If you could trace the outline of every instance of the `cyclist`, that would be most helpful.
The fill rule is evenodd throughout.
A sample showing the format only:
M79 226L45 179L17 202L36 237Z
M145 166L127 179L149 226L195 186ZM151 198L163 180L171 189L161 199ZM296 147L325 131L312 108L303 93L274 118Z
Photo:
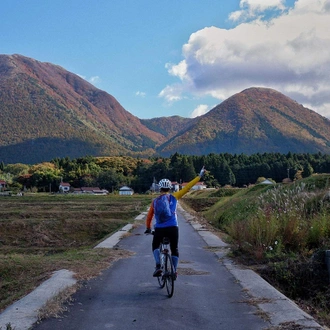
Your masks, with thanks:
M146 227L145 234L151 233L151 225L153 217L155 217L154 234L152 244L152 249L156 265L153 275L155 277L161 276L162 272L160 266L160 252L159 247L164 237L168 237L170 240L170 246L173 264L176 273L176 271L179 259L178 242L179 235L177 215L176 211L177 205L177 201L182 197L203 177L205 171L204 167L200 170L200 174L186 185L183 189L176 192L170 193L172 185L169 179L163 179L159 181L160 195L152 201L146 220Z

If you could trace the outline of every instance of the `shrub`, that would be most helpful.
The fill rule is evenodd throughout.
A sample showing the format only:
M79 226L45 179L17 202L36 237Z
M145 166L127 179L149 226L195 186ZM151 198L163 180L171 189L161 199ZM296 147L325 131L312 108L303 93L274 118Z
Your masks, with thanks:
M330 243L330 202L326 199L324 190L315 190L315 186L310 182L307 183L301 182L289 187L280 185L262 192L257 199L258 211L254 214L249 214L245 220L238 220L227 223L226 228L228 232L236 241L240 248L253 254L259 259L267 255L285 252L302 252L306 249L316 248Z

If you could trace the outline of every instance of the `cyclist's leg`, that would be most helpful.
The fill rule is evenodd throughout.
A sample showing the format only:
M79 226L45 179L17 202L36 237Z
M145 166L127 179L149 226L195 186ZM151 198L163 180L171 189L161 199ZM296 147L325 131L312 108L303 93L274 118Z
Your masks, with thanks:
M162 240L163 235L161 229L162 228L155 228L152 244L152 249L156 265L156 268L153 274L154 277L159 276L161 275L160 262L160 252L159 247Z
M160 264L160 254L159 247L162 240L163 235L161 231L161 228L155 228L155 229L152 242L152 249L156 264Z
M170 244L172 259L175 273L178 265L179 259L178 241L179 239L179 231L178 227L169 227L169 230L168 235L170 239Z

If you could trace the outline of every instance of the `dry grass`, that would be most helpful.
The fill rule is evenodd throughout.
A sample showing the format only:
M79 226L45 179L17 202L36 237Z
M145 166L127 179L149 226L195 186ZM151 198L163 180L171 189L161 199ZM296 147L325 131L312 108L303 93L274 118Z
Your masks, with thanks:
M203 200L197 203L198 195L189 194L188 207L193 205L196 216L205 217L204 225L212 224L227 233L230 241L225 238L222 240L233 243L231 256L239 263L252 268L279 290L295 302L304 310L311 315L322 325L330 326L329 307L330 309L329 298L330 290L328 280L328 274L324 264L324 250L329 249L330 235L330 200L329 196L330 174L322 174L300 180L290 185L283 185L269 186L257 185L248 189L241 189L231 197L223 197L206 211L203 205L207 190L203 196ZM299 329L299 325L293 324L283 324L273 329Z
M149 196L139 196L126 198L122 196L113 197L105 196L71 196L35 195L20 197L0 197L0 311L33 290L37 286L50 277L53 272L60 269L67 269L75 272L78 281L87 280L97 275L117 260L129 256L129 252L116 249L92 249L95 245L126 224L134 221L135 216L144 211L151 201ZM58 308L48 307L49 311Z

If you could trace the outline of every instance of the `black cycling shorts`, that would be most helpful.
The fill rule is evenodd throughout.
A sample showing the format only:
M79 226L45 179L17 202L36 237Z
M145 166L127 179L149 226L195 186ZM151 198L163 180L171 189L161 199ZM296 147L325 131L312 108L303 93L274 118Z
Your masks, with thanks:
M179 257L178 244L179 235L179 231L177 226L170 226L172 227L156 228L155 227L154 234L152 244L152 251L160 247L159 246L163 239L163 237L167 237L170 239L170 243L171 255Z

